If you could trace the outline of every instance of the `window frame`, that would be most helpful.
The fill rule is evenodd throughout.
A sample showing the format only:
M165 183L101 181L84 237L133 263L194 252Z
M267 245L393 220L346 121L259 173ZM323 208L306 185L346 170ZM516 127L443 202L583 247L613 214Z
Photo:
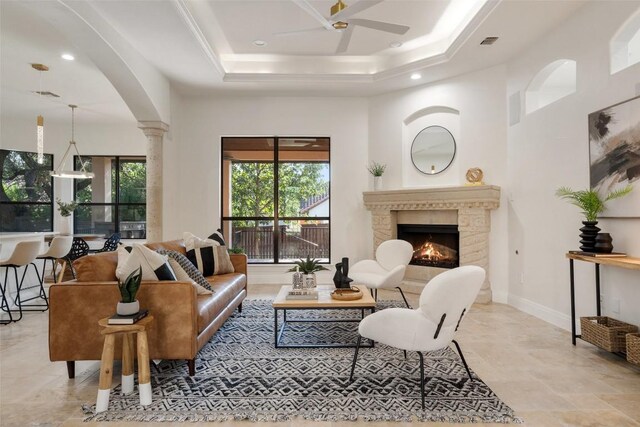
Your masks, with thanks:
M147 194L146 193L146 182L145 185L145 202L120 202L120 172L121 158L125 163L131 160L136 162L145 164L145 177L146 175L146 156L142 155L81 155L83 156L73 155L73 164L74 170L79 170L78 166L77 159L82 158L112 158L115 162L115 191L114 202L105 202L79 203L78 206L110 206L113 210L114 233L121 233L120 224L120 207L135 206L142 206L146 207ZM129 240L145 240L147 231L146 226L146 217L145 220L145 230L144 237L128 237ZM77 235L77 216L74 214L73 227L73 232ZM77 200L77 189L76 182L74 179L73 192L73 200Z
M0 201L0 205L6 205L10 206L14 205L33 206L45 206L49 205L51 207L50 212L50 220L49 222L50 226L48 230L42 231L6 231L9 233L29 233L36 232L45 233L54 231L55 205L54 207L55 195L54 178L50 175L51 187L51 194L49 202L16 201ZM3 151L25 153L37 155L37 152L24 150L2 148ZM54 154L44 153L44 156L51 156L51 167L50 172L54 171L55 158ZM0 180L2 180L1 175Z
M282 262L279 260L280 254L280 232L279 221L301 221L308 220L327 221L328 227L328 261L323 261L318 263L326 265L331 264L331 151L331 137L327 136L251 136L247 137L235 136L222 136L220 139L220 166L224 161L224 140L255 138L270 138L274 140L273 153L273 160L241 161L237 163L269 163L274 165L274 179L273 183L274 213L273 217L264 217L242 216L234 217L233 215L223 216L224 201L226 182L222 167L220 167L220 193L221 197L220 210L220 225L223 226L224 222L243 221L271 221L273 224L273 262L261 261L247 262L252 265L294 265L290 262ZM279 212L279 166L280 162L279 157L279 139L304 139L306 138L320 138L328 140L328 148L327 152L329 160L325 162L304 161L290 162L282 162L285 163L326 163L328 166L328 173L329 179L327 188L328 194L329 212L329 216L317 217L304 216L290 217L286 216L280 217ZM230 205L230 213L232 212Z

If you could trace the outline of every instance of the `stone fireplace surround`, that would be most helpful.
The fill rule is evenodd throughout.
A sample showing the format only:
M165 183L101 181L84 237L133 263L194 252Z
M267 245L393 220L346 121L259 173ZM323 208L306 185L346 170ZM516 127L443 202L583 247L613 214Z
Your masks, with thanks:
M460 265L477 265L487 270L487 277L476 300L479 303L490 303L492 298L488 275L489 269L489 237L491 226L490 211L499 207L500 201L500 187L488 185L466 186L427 188L364 192L363 197L365 207L372 212L372 225L375 249L382 241L397 238L397 224L457 224L460 235ZM404 285L411 286L416 284L420 287L444 269L410 265L407 269Z

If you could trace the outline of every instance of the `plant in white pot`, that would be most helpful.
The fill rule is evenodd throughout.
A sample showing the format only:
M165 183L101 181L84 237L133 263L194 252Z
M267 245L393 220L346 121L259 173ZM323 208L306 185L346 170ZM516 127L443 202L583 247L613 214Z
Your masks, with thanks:
M138 300L135 298L142 279L142 267L134 271L128 276L124 282L118 282L118 285L121 296L121 300L117 305L117 314L123 316L132 315L138 313L140 308Z
M374 191L378 191L382 189L382 176L386 168L386 164L383 164L372 161L367 168L370 174L373 175L374 183Z
M317 259L311 259L308 255L306 259L301 259L295 262L296 267L290 268L289 272L299 272L303 274L304 280L304 284L305 288L315 288L317 284L315 272L319 271L328 270L327 268L321 265Z
M72 235L72 217L74 210L78 207L78 203L75 201L68 202L64 202L57 197L56 202L58 206L58 210L63 219L60 232L64 235Z

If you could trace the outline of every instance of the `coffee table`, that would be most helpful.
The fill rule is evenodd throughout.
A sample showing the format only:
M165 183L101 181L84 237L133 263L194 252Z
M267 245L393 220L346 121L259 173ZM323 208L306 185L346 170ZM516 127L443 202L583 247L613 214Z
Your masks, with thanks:
M335 300L331 298L330 293L336 288L332 285L318 285L317 290L319 295L317 300L286 300L288 292L292 290L292 286L286 285L281 288L272 305L274 309L274 322L275 348L347 348L356 347L356 343L350 344L311 344L307 343L287 344L282 344L282 337L285 331L287 324L294 323L320 323L324 322L359 323L365 316L365 309L371 313L375 312L376 303L366 287L362 285L355 285L363 292L363 297L357 300L349 301ZM287 318L287 312L294 310L298 311L315 310L357 310L361 313L360 317L352 319L302 319L292 320ZM281 326L278 325L278 317L279 311L283 311L283 322ZM373 347L374 343L371 340L370 345L360 346L363 347Z

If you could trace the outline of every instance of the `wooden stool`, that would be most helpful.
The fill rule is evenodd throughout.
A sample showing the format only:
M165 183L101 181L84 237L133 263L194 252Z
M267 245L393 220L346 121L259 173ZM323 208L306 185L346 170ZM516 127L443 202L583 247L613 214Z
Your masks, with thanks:
M153 316L149 315L136 323L129 325L108 325L109 318L100 319L99 324L102 328L101 333L105 338L101 361L99 385L96 407L96 412L102 412L108 410L109 398L111 389L115 340L116 334L123 334L122 359L122 394L128 394L134 391L134 369L133 336L137 333L137 352L138 364L140 404L144 406L151 404L152 400L152 394L150 380L150 365L146 327L153 322Z

